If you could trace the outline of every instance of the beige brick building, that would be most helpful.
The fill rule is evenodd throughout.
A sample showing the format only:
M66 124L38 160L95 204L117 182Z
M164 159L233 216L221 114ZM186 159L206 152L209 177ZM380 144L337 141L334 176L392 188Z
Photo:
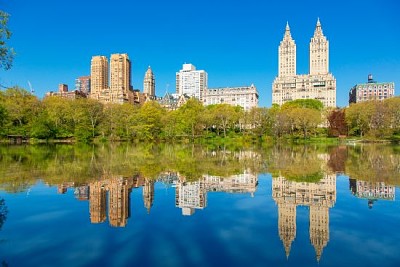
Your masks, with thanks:
M279 46L278 75L275 79L272 86L272 103L281 105L288 101L299 99L317 99L321 101L325 107L336 107L336 80L333 75L329 72L329 42L323 33L320 21L318 19L313 37L311 38L309 50L309 74L296 75L296 45L291 36L289 24L287 24L284 37Z
M106 56L96 56L92 58L91 71L91 92L90 97L98 100L103 103L121 103L129 102L133 97L133 92L131 84L131 63L127 54L112 54L110 60L110 74L108 74L108 62ZM110 75L110 83L108 86L108 78Z
M91 62L91 73L90 77L91 81L91 96L95 96L105 89L109 88L108 87L108 61L106 57L104 56L93 56Z
M249 111L254 107L258 107L258 102L259 96L256 88L253 84L250 86L237 87L215 88L210 88L205 90L205 94L203 99L204 105L221 104L228 104L234 106L241 106L245 111Z

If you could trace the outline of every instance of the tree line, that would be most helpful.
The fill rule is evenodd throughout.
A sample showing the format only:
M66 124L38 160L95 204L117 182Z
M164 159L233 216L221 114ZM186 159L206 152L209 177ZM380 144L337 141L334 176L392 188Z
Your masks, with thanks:
M42 101L26 90L18 87L13 87L0 92L0 135L4 138L10 135L20 135L25 137L41 139L72 139L80 141L89 141L95 139L120 140L167 140L207 138L217 137L221 138L242 136L255 139L268 137L277 138L303 138L348 135L353 136L381 138L390 138L399 134L400 130L400 98L394 98L383 101L372 101L354 104L345 109L325 109L320 101L311 99L290 101L281 106L275 105L269 108L254 108L249 111L244 111L241 107L224 104L205 106L198 100L193 98L176 110L168 111L162 107L155 101L149 101L140 106L136 106L129 104L103 104L95 100L82 98L76 99L67 99L54 96L45 97Z

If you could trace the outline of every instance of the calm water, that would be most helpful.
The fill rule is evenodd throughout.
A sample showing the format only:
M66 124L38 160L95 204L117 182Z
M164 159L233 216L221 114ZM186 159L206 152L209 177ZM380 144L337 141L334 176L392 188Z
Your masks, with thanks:
M245 149L216 147L178 146L63 146L0 146L0 250L0 262L5 266L400 266L400 204L399 200L400 171L400 148L392 146L352 146L322 147L314 146L250 148Z

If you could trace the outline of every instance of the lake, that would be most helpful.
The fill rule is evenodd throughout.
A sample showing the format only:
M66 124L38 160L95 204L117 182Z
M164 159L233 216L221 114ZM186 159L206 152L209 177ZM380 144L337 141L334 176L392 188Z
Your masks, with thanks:
M114 145L54 145L0 146L0 261L3 266L364 266L400 266L400 207L399 196L400 174L400 147L388 145L357 145L345 146L310 145L300 146L281 145L241 148L233 147L186 145L144 145L118 144Z

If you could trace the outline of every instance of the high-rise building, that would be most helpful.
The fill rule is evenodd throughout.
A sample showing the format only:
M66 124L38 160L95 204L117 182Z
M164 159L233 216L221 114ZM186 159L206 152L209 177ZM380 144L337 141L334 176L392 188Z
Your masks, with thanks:
M129 95L132 91L131 80L131 63L127 54L112 54L110 60L110 102L115 103L121 103L128 102Z
M258 107L258 102L259 96L256 88L253 83L251 86L236 87L216 88L212 88L206 89L204 94L203 101L204 105L221 104L228 104L234 106L241 106L245 111L249 111L254 107Z
M99 98L99 94L104 90L108 88L108 61L106 57L104 56L93 56L91 62L91 76L90 74L91 81L91 90L90 94L91 98L95 98L97 99Z
M89 94L91 90L90 89L90 83L91 77L89 76L81 76L83 77L78 77L75 81L75 90L85 93L87 95Z
M321 101L325 107L336 107L336 80L333 75L329 72L329 43L322 31L321 23L318 19L314 34L310 41L309 52L309 67L309 74L296 75L296 45L291 36L289 25L287 24L284 36L279 47L279 57L278 75L275 79L272 86L272 103L281 105L288 101L299 99L316 99Z
M290 30L289 24L287 23L283 40L280 42L279 49L278 65L279 70L278 72L279 77L294 76L296 75L296 46L295 42L292 38Z
M147 71L146 72L144 77L143 88L143 93L149 97L150 99L154 99L155 97L155 77L150 66L149 66Z
M183 64L183 69L176 73L176 93L179 95L183 95L185 94L190 97L194 97L202 101L203 101L204 94L207 87L207 79L208 81L207 73L203 70L196 70L195 66L191 64Z
M361 102L371 100L383 100L389 98L394 97L395 91L395 87L394 82L376 82L373 78L371 74L369 74L367 83L356 84L355 86L350 89L349 96L349 104Z
M309 52L310 75L316 75L323 74L325 75L329 73L329 42L322 32L321 24L319 19L318 19L315 31L314 30L314 35L311 39L310 43Z

